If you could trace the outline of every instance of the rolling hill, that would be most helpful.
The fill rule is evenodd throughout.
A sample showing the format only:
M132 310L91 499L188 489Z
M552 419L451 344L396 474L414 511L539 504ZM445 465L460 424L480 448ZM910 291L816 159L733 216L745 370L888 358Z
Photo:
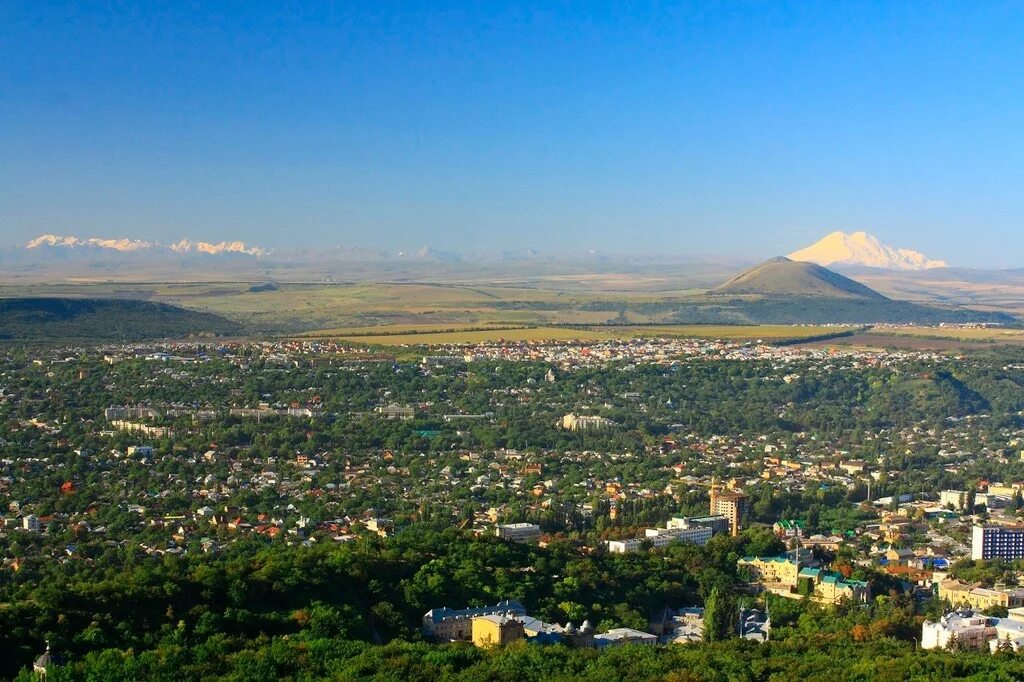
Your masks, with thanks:
M713 295L737 295L815 297L885 301L885 297L862 284L814 263L793 261L785 257L780 257L764 262L708 292Z
M0 339L37 340L81 339L130 341L159 338L180 338L202 334L215 335L234 334L242 331L241 325L215 314L189 310L164 303L118 299L44 298L0 298Z
M680 303L673 322L711 322L802 324L844 323L867 324L875 323L912 324L966 323L989 322L1014 325L1018 320L1004 313L972 310L953 306L927 305L888 298L861 283L813 263L794 261L785 257L778 257L760 264L702 295Z

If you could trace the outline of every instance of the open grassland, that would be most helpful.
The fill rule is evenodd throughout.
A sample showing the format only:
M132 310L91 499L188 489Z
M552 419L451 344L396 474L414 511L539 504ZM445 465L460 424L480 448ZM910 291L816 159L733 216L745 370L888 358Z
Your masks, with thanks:
M615 310L593 310L586 307L593 299L576 294L530 289L422 284L361 284L357 285L286 285L272 291L246 292L191 300L192 304L232 317L240 316L253 320L265 328L308 330L386 325L434 325L442 328L456 326L528 326L558 323L592 324L607 321L619 313Z
M261 283L227 281L190 283L156 282L0 286L0 297L122 298L167 303L195 311L217 314L241 325L241 333L283 335L312 334L326 338L342 338L377 343L376 336L417 335L419 339L385 339L381 343L448 343L454 334L469 341L485 338L558 339L588 339L664 336L780 341L839 333L842 328L831 326L756 325L756 321L822 320L835 315L830 303L747 300L743 297L694 296L680 289L658 291L562 290L537 286L482 284L446 284L415 282L365 283ZM958 334L956 341L978 343L1024 343L1024 331L997 329L935 329L908 327L887 329L889 336L932 334L943 338ZM909 312L901 309L891 313L899 317ZM432 338L422 337L425 332L439 335ZM876 336L866 342L878 343Z
M454 341L507 340L588 340L664 336L776 341L835 333L837 327L772 325L669 324L683 298L678 291L636 293L563 291L531 287L413 283L365 283L361 284L297 283L262 285L246 282L206 282L192 283L150 282L16 286L0 286L0 297L46 296L80 298L122 298L174 304L190 310L214 313L241 324L248 333L265 333L339 339L388 345L449 343Z
M656 316L626 311L631 306L665 300L665 296L655 294L574 292L526 287L416 283L364 283L360 284L290 283L263 287L247 282L206 282L198 283L121 283L0 286L0 297L40 296L128 298L164 302L192 309L219 314L264 331L293 332L387 325L435 326L439 328L495 326L518 327L571 324L578 325L600 324L616 319L643 323L656 321Z

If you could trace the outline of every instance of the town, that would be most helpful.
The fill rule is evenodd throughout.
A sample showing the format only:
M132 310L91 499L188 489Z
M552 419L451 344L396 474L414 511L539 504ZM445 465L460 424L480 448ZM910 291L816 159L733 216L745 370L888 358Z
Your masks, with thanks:
M574 599L555 599L532 614L516 594L477 595L470 604L411 600L427 611L394 617L393 636L491 646L517 642L605 648L627 644L666 645L732 637L764 643L786 624L787 611L809 602L824 608L871 606L881 595L904 594L914 612L927 616L915 637L923 648L1014 650L1024 642L1024 591L1017 568L1024 557L1024 429L1019 422L1024 369L1000 356L679 339L641 339L594 344L524 342L455 344L398 357L374 349L322 341L199 342L9 349L0 361L0 418L6 426L0 445L0 560L10 590L55 565L74 572L114 550L147 559L231 556L247 543L300 550L397 542L419 527L449 528L460 536L582 557L638 557L731 545L737 552L722 559L729 583L646 598L646 604L624 602L608 615ZM67 656L81 645L67 639L50 643Z

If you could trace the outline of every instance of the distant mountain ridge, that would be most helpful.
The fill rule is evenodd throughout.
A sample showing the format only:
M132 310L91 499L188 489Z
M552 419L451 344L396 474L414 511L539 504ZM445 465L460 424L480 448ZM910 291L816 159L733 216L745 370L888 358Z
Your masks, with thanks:
M798 262L785 257L777 257L754 267L709 292L714 295L743 295L859 299L885 301L885 297L862 284L819 265L808 262Z
M44 234L28 242L24 248L30 250L54 249L59 250L106 250L125 254L130 253L168 251L180 254L198 253L211 255L230 254L239 254L253 256L268 255L269 251L260 247L250 246L241 241L222 241L217 243L184 239L171 244L128 238L80 238L75 236Z
M790 260L810 262L826 267L836 265L862 266L898 270L922 270L949 267L945 261L931 259L918 251L892 247L882 243L875 237L863 231L848 234L837 230L812 245L789 254Z

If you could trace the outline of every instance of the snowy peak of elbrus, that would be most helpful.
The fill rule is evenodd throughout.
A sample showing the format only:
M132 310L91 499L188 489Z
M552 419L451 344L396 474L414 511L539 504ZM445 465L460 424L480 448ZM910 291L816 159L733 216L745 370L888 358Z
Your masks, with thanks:
M918 251L886 245L870 234L860 231L850 234L836 230L814 244L789 254L790 260L810 262L823 266L858 266L897 270L922 270L947 267L947 262L931 259Z

